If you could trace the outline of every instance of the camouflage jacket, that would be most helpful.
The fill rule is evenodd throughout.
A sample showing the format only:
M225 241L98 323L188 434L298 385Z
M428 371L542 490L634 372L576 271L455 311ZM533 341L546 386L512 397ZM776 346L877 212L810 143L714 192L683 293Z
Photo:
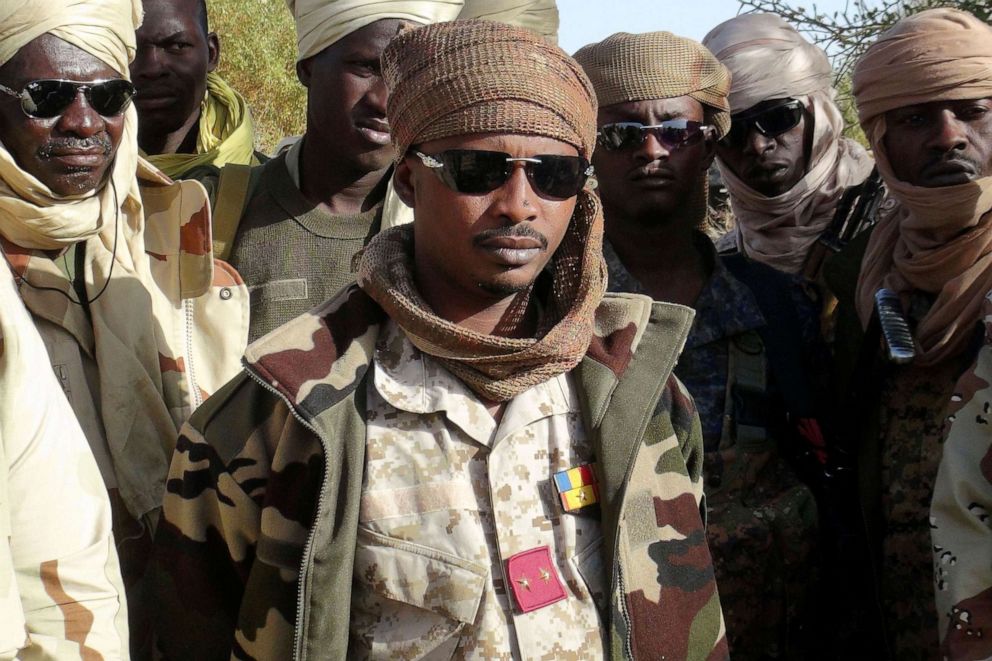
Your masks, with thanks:
M160 646L168 659L342 659L348 647L350 603L366 445L366 387L372 357L385 313L361 290L353 286L310 313L300 317L248 347L245 371L199 409L182 431L173 463L157 538ZM691 322L691 310L629 295L607 296L597 312L597 334L575 373L585 426L593 440L599 466L604 541L606 576L612 576L608 638L613 659L718 659L727 657L722 617L700 511L702 446L698 419L690 397L671 372ZM427 593L402 595L413 606L447 614L470 626L475 616L445 609L443 571Z
M948 432L936 481L930 519L934 559L936 604L941 643L941 658L960 661L992 657L992 547L992 426L992 293L984 303L985 340L975 363L958 381L945 423Z
M175 439L182 422L210 395L240 371L240 359L247 343L249 294L239 275L229 264L213 259L211 244L211 217L205 189L194 181L174 182L142 160L137 171L145 223L144 242L157 295L167 299L166 313L156 319L160 387L140 389L120 375L113 406L101 406L98 371L109 367L96 364L94 324L84 307L67 302L73 285L51 256L5 244L14 269L29 282L58 290L66 295L23 285L19 291L47 347L48 357L97 460L113 509L113 527L129 602L134 657L144 658L150 650L150 638L141 639L151 628L147 613L148 601L143 580L150 557L153 529L162 498Z
M98 470L82 432L53 374L45 368L45 347L17 293L10 272L0 268L0 418L0 659L127 659L128 631L123 587L111 530L110 506Z

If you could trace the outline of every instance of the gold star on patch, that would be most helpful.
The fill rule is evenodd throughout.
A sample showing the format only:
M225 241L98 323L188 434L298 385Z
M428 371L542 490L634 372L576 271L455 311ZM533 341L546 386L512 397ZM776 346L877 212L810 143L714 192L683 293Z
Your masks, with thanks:
M545 583L549 583L551 576L547 569L543 568L539 568L539 576Z
M530 584L529 580L525 575L519 579L517 579L517 583L523 588L529 591L530 589Z

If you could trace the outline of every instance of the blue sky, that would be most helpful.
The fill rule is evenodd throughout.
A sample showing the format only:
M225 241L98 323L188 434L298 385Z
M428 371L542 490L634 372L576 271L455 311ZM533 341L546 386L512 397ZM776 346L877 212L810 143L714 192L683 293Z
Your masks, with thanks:
M617 31L638 32L665 30L700 41L712 27L736 15L739 11L740 5L737 0L606 0L557 0L560 15L559 44L566 52L573 53L583 45L599 40ZM849 0L820 0L815 3L819 10L829 12L843 9ZM805 6L812 4L809 0L797 0L796 5Z

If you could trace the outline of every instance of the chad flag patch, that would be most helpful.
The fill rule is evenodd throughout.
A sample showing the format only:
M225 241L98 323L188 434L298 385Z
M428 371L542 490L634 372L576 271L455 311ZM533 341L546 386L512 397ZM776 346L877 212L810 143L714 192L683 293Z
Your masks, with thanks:
M559 472L554 475L554 482L559 495L560 501L564 512L573 512L595 504L599 502L598 485L593 464L586 464Z

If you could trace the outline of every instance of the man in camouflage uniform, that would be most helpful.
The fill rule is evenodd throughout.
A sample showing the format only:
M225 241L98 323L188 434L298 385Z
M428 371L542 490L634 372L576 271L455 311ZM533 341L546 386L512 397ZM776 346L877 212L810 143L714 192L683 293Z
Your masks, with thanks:
M82 432L53 374L43 367L47 360L45 347L18 294L13 277L7 269L0 269L0 406L0 658L114 659L127 658L128 632L124 592L111 529L110 505L97 467Z
M715 142L729 127L727 92L731 81L725 68L699 43L664 32L637 34L618 33L575 54L591 78L599 99L599 143L594 159L604 209L606 238L604 245L611 291L641 294L695 308L696 316L675 372L693 396L700 413L704 443L709 541L727 623L729 646L735 658L798 658L811 639L808 610L815 582L816 508L811 492L782 459L786 452L794 458L805 445L800 432L821 446L814 384L810 384L817 333L815 309L793 278L738 256L717 257L712 242L699 229L706 212L707 171L713 159Z
M847 436L858 445L859 494L867 526L870 568L889 653L897 659L934 659L938 653L938 614L934 610L932 554L928 513L941 454L944 415L963 373L972 365L981 342L980 311L986 293L992 289L992 28L966 12L939 8L904 18L871 45L854 69L853 83L860 121L889 194L877 224L825 264L825 280L839 299L835 359L838 388L850 398L841 409L847 419ZM911 336L902 342L890 320L901 316ZM883 326L875 306L878 292L889 297Z
M989 562L992 551L992 528L989 517L992 510L992 338L992 293L984 303L985 342L974 365L962 375L955 388L944 426L949 430L943 447L941 464L936 478L930 515L938 620L941 643L941 658L956 661L992 658L992 566Z
M211 393L236 373L247 338L248 295L235 270L211 258L210 217L205 190L195 182L174 183L138 156L132 84L127 80L142 5L135 0L3 0L0 4L0 204L0 234L6 267L13 272L20 294L48 351L48 358L90 444L111 499L116 539L131 613L133 656L143 657L150 652L144 577L173 446L181 423Z
M458 21L410 30L394 39L383 54L392 136L397 151L396 190L415 210L415 222L379 233L362 254L358 284L249 347L245 371L195 415L180 436L157 543L161 565L161 643L167 658L433 658L710 659L727 657L720 607L699 509L702 497L699 425L691 400L671 372L692 319L691 311L631 295L605 296L601 209L585 188L595 136L596 103L591 85L575 61L533 33L494 22Z

